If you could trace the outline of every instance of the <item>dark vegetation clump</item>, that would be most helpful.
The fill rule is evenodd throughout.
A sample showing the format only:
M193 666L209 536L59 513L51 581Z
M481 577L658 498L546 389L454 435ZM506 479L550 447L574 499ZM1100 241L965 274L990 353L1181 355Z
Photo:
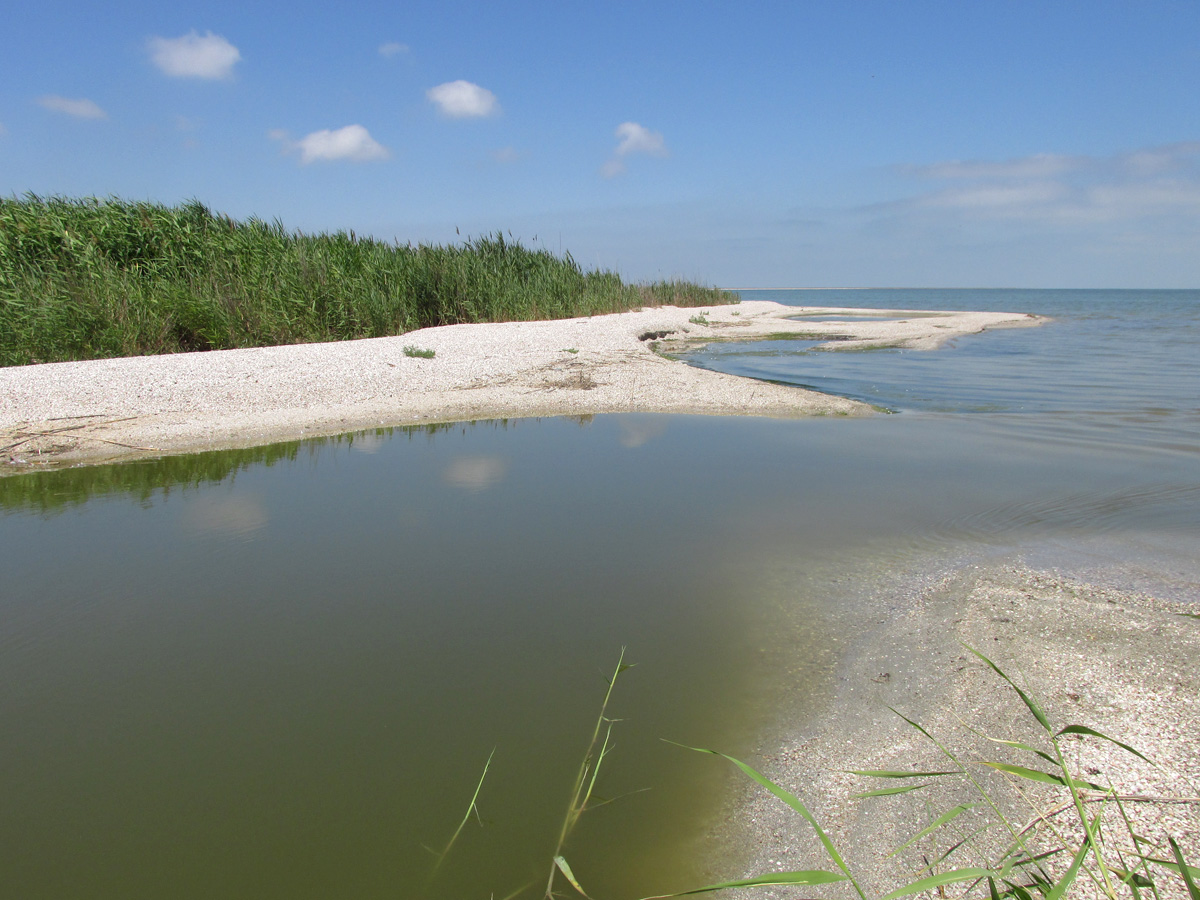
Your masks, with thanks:
M721 291L682 281L629 285L611 270L584 271L570 255L528 248L499 232L454 246L393 244L344 232L309 235L255 218L241 222L213 212L196 200L176 206L116 200L26 197L0 199L0 365L8 365L391 336L426 327L450 324L562 318L623 311L656 305L699 306L725 302Z

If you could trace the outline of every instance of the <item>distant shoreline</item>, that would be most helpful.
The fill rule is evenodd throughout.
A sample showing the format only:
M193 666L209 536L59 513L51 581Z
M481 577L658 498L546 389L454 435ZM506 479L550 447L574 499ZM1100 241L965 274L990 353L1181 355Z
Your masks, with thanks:
M835 307L791 307L765 300L705 308L662 307L575 319L441 326L386 338L0 368L0 471L10 474L34 468L243 447L379 427L486 419L634 412L783 417L870 415L873 408L860 402L797 388L698 369L664 355L714 341L826 336L840 347L900 346L930 350L957 336L993 328L1037 325L1045 320L1027 314L922 312L892 320L802 321L797 316L857 312Z

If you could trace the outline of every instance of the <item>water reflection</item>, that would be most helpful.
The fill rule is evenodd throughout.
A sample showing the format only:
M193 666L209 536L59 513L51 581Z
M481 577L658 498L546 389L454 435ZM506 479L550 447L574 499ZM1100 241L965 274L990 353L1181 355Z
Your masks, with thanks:
M261 498L242 495L219 497L206 495L190 505L181 522L187 531L199 534L207 534L225 537L249 537L267 525L269 517Z
M477 456L473 457L459 457L451 461L441 475L448 485L472 492L485 490L493 486L503 479L507 468L506 461L498 457Z

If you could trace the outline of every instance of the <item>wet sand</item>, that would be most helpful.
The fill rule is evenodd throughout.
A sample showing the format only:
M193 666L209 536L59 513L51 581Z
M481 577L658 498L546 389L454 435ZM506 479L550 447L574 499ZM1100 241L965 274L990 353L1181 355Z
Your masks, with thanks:
M988 760L1053 770L1045 761L986 739L1017 740L1048 751L1047 737L1014 690L966 647L980 650L1036 698L1056 730L1070 724L1083 724L1139 749L1155 766L1097 738L1065 737L1066 758L1077 776L1117 789L1139 834L1169 850L1164 838L1175 836L1192 866L1200 859L1200 626L1195 583L1171 586L1172 599L1085 582L1062 572L1032 569L1018 559L949 569L918 584L885 588L872 600L868 618L833 672L819 713L805 722L778 722L771 739L750 763L802 799L826 829L872 897L917 879L924 855L933 861L954 842L942 837L937 852L927 841L891 860L886 856L960 802L981 805L958 819L950 832L965 836L990 822L994 827L962 849L940 870L984 864L1010 840L996 816L961 779L913 779L932 787L895 796L854 799L853 795L906 782L855 776L851 770L944 771L955 767L929 739L890 710L889 706L918 723L966 762L1018 829L1036 822L1038 815L1053 810L1050 820L1077 848L1080 834L1063 789L1010 778L979 763ZM709 872L724 879L774 871L833 868L808 825L794 812L747 780L710 836L719 857L739 859L740 871ZM847 884L826 888L767 888L727 895L766 898L855 895ZM1132 850L1116 809L1111 804L1105 816L1109 858ZM1156 873L1162 898L1188 896L1179 878L1160 869ZM1083 878L1067 897L1101 896ZM1047 849L1046 826L1027 833L1034 846ZM1054 857L1046 866L1061 875L1071 859ZM1089 802L1090 815L1100 810L1099 802Z

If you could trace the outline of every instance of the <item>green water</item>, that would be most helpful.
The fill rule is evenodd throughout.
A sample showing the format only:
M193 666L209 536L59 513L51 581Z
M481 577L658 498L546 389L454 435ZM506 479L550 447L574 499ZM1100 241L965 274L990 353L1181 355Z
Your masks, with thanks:
M1085 370L1037 360L1030 345L1070 359L1068 326L1028 344L997 341L1040 391L1031 413L1011 403L994 413L921 411L861 420L788 421L642 416L533 420L378 433L241 451L0 478L0 895L26 898L501 897L528 882L544 884L572 781L621 646L636 667L622 675L614 695L615 747L600 777L599 794L620 799L586 814L565 855L592 896L617 899L681 889L731 871L707 840L712 817L737 781L718 761L665 744L662 738L748 756L771 752L773 728L802 721L826 698L831 669L854 640L867 593L906 574L1014 552L1140 580L1168 578L1180 597L1196 600L1200 451L1192 393L1129 389L1113 414L1083 388ZM1169 352L1156 364L1142 360L1123 382L1189 384L1195 373ZM492 749L478 812L432 883L433 855L452 835Z
M738 528L725 514L742 502L733 486L662 444L674 426L666 420L607 421L586 426L564 420L461 427L440 433L383 436L10 478L0 481L5 580L0 665L4 813L0 818L1 865L20 896L488 896L545 875L570 785L621 646L637 667L622 676L610 713L623 718L600 789L606 797L653 787L589 814L569 850L580 876L611 897L633 884L659 885L663 854L672 885L688 871L677 859L723 775L658 738L744 750L756 716L753 682L765 608L738 568ZM449 838L491 749L497 752L479 803L485 827L470 827L427 893L422 882L433 860L420 845L439 847Z

